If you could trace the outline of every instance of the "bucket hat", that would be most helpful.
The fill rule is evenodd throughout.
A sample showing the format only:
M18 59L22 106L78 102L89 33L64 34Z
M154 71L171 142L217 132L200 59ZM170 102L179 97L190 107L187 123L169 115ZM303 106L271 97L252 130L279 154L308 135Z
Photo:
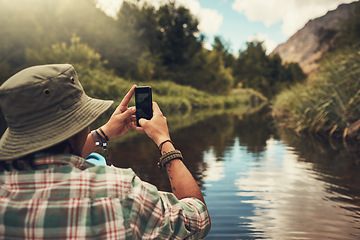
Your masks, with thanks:
M7 160L19 158L57 144L67 139L76 134L88 126L94 121L112 105L113 101L95 99L86 95L78 79L75 69L70 64L58 64L54 65L43 65L26 68L11 77L0 86L0 106L8 126L0 140L0 160Z

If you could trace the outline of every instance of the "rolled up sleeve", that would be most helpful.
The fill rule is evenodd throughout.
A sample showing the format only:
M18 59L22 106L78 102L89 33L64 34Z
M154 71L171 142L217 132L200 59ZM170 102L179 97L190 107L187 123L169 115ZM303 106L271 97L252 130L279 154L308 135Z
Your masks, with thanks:
M142 199L140 202L134 203L132 210L132 216L137 219L132 225L133 227L133 236L142 236L141 239L201 239L205 238L210 230L210 218L205 204L201 201L195 198L186 198L179 200L174 194L166 192L158 191L155 186L142 182L141 185L142 190L136 192L141 193L142 196L136 195L138 200ZM143 221L139 221L141 218Z

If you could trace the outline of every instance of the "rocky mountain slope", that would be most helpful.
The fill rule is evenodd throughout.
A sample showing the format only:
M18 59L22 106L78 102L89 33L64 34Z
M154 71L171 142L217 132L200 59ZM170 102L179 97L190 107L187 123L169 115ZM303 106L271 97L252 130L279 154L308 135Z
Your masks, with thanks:
M344 20L347 20L356 7L360 5L360 0L352 3L339 5L339 6L336 10L330 11L324 16L311 20L301 29L292 36L284 43L277 46L271 54L279 53L284 62L298 62L301 67L306 74L309 74L313 72L317 69L319 61L324 52L328 50Z

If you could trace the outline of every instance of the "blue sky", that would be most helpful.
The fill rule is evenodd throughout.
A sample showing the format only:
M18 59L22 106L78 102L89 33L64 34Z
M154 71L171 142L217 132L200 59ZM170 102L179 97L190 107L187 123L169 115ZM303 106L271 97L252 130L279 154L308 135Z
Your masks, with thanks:
M232 3L235 1L229 1L203 0L199 0L201 7L212 9L216 9L217 12L223 16L222 22L221 24L216 32L206 33L208 37L208 41L212 42L215 35L220 35L225 41L230 43L233 52L236 53L241 49L242 49L246 46L246 42L254 39L255 38L259 38L259 40L271 39L270 47L274 48L277 44L285 42L289 37L282 33L281 28L281 22L276 23L269 26L266 26L263 22L259 21L249 21L245 14L241 14L232 8Z
M237 54L240 49L244 49L246 42L256 40L263 41L265 47L269 53L279 44L283 43L310 20L325 15L327 11L336 9L341 3L349 3L355 0L176 0L176 3L183 5L188 8L199 20L199 30L208 37L206 47L210 48L213 41L214 36L218 35L231 44L232 53ZM114 16L121 4L123 0L98 0L98 6L104 10L109 15ZM169 0L139 0L150 3L156 7Z

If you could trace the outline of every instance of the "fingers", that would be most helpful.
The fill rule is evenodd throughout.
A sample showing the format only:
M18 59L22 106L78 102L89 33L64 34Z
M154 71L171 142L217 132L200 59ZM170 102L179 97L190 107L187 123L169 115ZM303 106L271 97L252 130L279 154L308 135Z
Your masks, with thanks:
M132 123L131 128L141 132L145 132L145 131L142 127L138 127L136 123L136 121Z
M136 108L134 107L130 107L132 108L127 108L122 114L122 115L124 119L131 118L131 119L133 118L132 115L136 112Z
M124 97L120 104L119 103L118 109L123 112L128 108L128 105L134 93L135 89L135 87L138 85L133 85L131 88Z

